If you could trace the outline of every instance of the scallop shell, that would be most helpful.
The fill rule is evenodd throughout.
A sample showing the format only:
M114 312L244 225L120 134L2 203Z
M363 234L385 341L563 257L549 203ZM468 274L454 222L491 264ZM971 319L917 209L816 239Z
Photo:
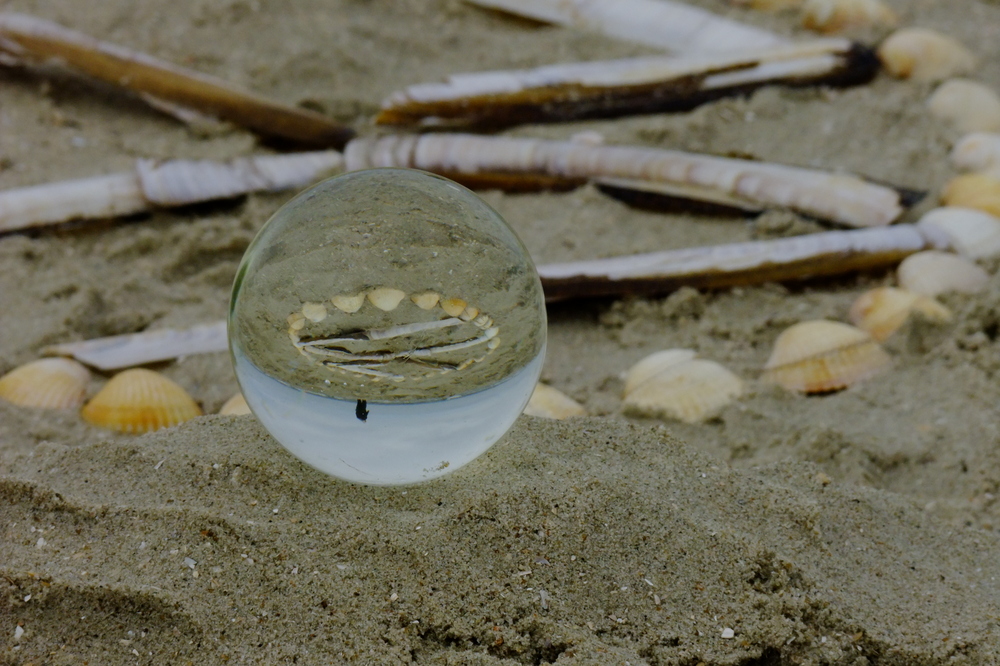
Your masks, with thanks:
M901 262L897 270L897 280L901 287L916 293L933 296L948 292L975 293L984 289L990 278L985 271L969 260L958 255L939 251L923 251L910 256Z
M851 322L859 328L867 332L877 341L884 341L903 325L912 313L916 313L933 322L943 323L951 320L952 316L951 311L931 297L892 287L880 287L864 293L851 305L848 317Z
M964 136L956 143L951 152L950 157L953 165L958 169L964 171L988 171L992 173L1000 172L1000 134L989 132L974 132Z
M238 392L223 404L218 413L221 415L244 415L252 413L242 393Z
M787 389L808 393L822 393L840 390L876 375L890 364L890 359L886 352L864 331L847 324L825 320L815 320L796 324L787 329L777 338L771 355L764 368L763 381L780 385Z
M81 415L89 424L129 433L143 433L179 424L202 414L201 410L191 397L177 384L160 374L146 369L130 369L115 375L82 410Z
M576 416L586 416L586 411L579 403L553 387L538 382L523 413L532 416L561 420Z
M53 409L77 409L83 404L90 373L83 365L73 360L62 358L48 358L34 361L13 370L0 379L0 398L19 406Z
M898 22L898 17L889 7L879 0L806 0L802 9L802 25L808 29L826 33L835 32L853 27L882 26L894 27Z
M693 350L673 349L655 353L641 360L630 369L626 376L623 407L626 413L638 416L675 419L688 423L697 423L710 418L743 393L744 387L741 379L722 366L712 361L696 359Z
M882 42L878 49L878 55L886 69L893 76L921 81L937 81L958 75L972 72L976 64L976 58L968 49L955 39L930 29L911 27L907 27L896 31Z
M970 173L957 176L950 181L945 187L941 197L942 202L947 206L970 208L981 210L995 216L1000 215L1000 176L996 176L989 173Z
M1000 255L1000 218L980 210L949 206L931 210L922 217L917 224L918 228L929 235L946 238L949 246L957 252L972 259L985 258Z
M927 105L931 114L954 125L958 130L966 132L1000 131L1000 99L994 91L981 83L966 79L957 78L948 80L939 86L928 100Z

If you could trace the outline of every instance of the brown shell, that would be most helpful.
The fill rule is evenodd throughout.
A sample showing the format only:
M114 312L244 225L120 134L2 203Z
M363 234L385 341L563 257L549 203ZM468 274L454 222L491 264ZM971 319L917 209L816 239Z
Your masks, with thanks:
M913 254L901 262L897 270L897 279L900 287L916 293L932 296L950 292L975 293L984 290L989 280L989 276L983 269L964 257L950 253L932 250Z
M115 375L103 388L82 410L81 415L89 424L128 433L143 433L177 425L202 414L199 407L183 388L159 373L144 369L130 369Z
M806 393L822 393L840 390L876 375L890 364L890 357L866 332L847 324L825 320L800 322L788 328L777 338L772 354L764 368L763 381Z
M946 206L970 208L980 210L995 216L1000 216L1000 177L989 173L969 173L954 177L945 187L941 197L942 201Z
M578 403L558 390L542 383L538 383L523 413L532 416L561 420L571 417L586 415L586 410Z
M223 404L218 413L221 415L244 415L252 413L242 393L238 392Z
M742 380L724 367L712 361L696 359L692 350L675 349L656 353L646 357L631 368L626 377L626 387L623 404L625 413L637 416L674 419L689 423L697 423L716 415L720 410L742 394L744 389Z
M62 358L47 358L34 361L14 369L0 379L0 398L19 406L52 409L77 409L83 404L90 374L86 367L74 360Z
M859 328L867 332L877 341L885 340L903 325L914 312L931 321L943 323L951 320L952 314L947 308L930 297L905 290L891 287L880 287L864 293L851 306L848 317L851 322Z

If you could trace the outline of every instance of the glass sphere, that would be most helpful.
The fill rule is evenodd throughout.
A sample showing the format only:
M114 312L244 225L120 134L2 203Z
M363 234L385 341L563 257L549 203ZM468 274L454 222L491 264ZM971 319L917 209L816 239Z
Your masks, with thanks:
M414 483L458 469L484 452L510 428L532 393L544 362L546 317L541 284L527 250L499 214L469 190L449 180L417 170L375 169L344 174L313 186L279 209L251 243L239 267L230 303L229 341L236 374L247 404L266 429L295 456L326 473L350 481L378 485Z

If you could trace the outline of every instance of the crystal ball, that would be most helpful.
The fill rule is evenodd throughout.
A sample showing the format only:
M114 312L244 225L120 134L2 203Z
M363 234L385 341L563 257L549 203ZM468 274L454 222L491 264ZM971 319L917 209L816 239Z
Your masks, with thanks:
M343 480L377 485L406 484L438 477L468 464L501 438L523 410L541 373L546 343L546 315L541 283L525 247L499 214L469 190L445 178L412 169L375 169L342 174L311 187L280 208L260 231L244 255L234 283L229 312L229 343L237 378L249 407L272 436L297 458Z

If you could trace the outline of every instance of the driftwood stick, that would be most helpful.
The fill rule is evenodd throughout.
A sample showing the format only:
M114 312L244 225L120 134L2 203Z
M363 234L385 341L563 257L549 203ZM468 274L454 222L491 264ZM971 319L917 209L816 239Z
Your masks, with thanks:
M309 146L342 148L354 134L352 130L318 113L275 102L239 88L220 79L175 65L140 52L102 41L52 22L24 14L1 12L0 17L0 52L19 60L38 61L56 61L71 69L100 80L229 121L263 135L285 139Z

